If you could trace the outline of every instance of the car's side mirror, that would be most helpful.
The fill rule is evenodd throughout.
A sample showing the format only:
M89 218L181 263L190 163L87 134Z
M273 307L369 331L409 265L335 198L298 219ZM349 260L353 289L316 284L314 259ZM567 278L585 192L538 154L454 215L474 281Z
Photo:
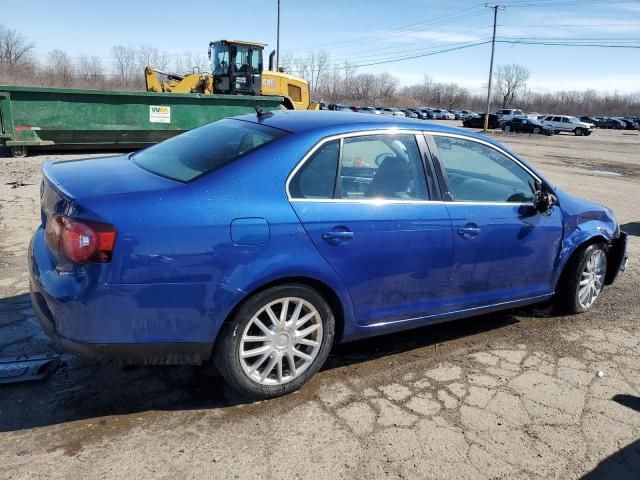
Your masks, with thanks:
M536 210L540 213L544 215L549 215L553 206L553 205L557 204L557 198L550 192L542 190L539 190L534 193L533 200L533 205Z

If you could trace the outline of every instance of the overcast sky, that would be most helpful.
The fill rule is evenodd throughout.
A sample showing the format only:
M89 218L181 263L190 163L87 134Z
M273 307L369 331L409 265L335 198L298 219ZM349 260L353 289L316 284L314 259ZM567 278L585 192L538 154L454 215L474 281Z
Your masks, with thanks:
M387 0L281 0L281 52L301 55L324 49L337 63L346 59L360 66L358 72L390 72L399 78L402 84L416 83L426 74L438 81L454 81L476 92L487 82L490 44L468 46L491 39L492 11L479 1ZM224 38L248 40L269 44L268 51L276 45L276 0L208 1L192 0L181 2L158 0L151 2L112 0L105 2L70 0L59 2L22 0L3 3L0 23L19 31L36 43L38 59L44 60L51 49L63 49L73 56L87 55L102 57L105 65L110 65L110 50L113 45L137 46L149 43L174 55L189 51L206 56L208 41ZM506 8L498 13L498 38L507 41L561 43L583 43L633 46L638 48L611 48L497 43L495 64L516 63L527 66L532 73L529 85L532 90L593 89L623 92L640 91L640 0L506 0L502 3ZM398 58L429 54L455 48L460 50L398 61Z

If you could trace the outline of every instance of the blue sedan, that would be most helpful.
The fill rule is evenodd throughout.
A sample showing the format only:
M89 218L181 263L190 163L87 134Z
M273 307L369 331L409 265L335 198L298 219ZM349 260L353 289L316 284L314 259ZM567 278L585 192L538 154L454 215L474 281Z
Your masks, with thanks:
M606 284L611 284L625 264L626 238L610 209L570 195L554 186L521 158L488 138L457 129L409 119L338 112L259 113L220 120L133 154L108 158L44 164L41 192L41 225L34 234L29 251L32 304L45 330L66 350L107 362L157 364L198 364L212 360L230 385L252 397L273 397L296 390L322 367L333 344L386 333L551 300L564 312L577 313L591 310Z

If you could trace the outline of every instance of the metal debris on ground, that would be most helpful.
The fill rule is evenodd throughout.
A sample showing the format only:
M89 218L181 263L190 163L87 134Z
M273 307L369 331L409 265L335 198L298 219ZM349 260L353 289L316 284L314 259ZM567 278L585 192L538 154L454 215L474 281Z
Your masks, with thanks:
M22 180L18 180L11 182L7 182L6 185L11 185L11 188L16 188L25 186L30 185L34 185L31 183L26 183Z
M35 355L33 356L21 356L10 358L0 358L0 384L15 383L29 381L40 380L52 373L56 370L60 363L60 355Z

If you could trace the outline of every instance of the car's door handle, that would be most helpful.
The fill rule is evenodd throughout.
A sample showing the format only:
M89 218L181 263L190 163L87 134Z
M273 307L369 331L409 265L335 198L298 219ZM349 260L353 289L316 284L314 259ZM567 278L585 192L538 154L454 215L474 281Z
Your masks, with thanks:
M354 232L346 229L342 229L340 230L334 230L322 233L322 238L330 243L337 244L343 243L350 240L354 237Z
M462 238L466 239L470 239L475 237L480 234L481 230L477 225L473 224L468 224L463 227L458 228L457 232Z

